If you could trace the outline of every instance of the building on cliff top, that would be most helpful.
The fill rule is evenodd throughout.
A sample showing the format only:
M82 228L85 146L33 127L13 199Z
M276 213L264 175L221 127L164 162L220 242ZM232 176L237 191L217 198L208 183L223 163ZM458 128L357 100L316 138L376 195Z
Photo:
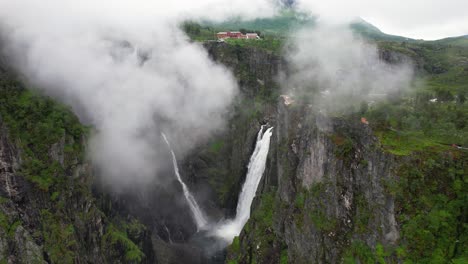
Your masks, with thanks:
M240 39L260 39L260 38L257 33L250 33L242 34L241 32L237 31L230 31L226 32L218 32L216 35L218 39L225 39L229 38Z

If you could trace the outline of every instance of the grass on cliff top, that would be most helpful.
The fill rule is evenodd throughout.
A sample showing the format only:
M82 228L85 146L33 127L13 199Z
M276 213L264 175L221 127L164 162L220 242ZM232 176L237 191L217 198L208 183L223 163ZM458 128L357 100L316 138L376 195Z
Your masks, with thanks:
M418 79L414 82L415 86L408 91L403 92L399 99L391 99L373 106L362 115L366 115L385 149L396 155L407 155L415 151L420 151L428 148L443 151L453 144L468 147L468 104L465 100L468 96L468 47L453 45L448 45L437 42L414 42L410 43L400 42L378 42L379 48L405 54L410 57L422 67L417 73Z
M251 47L269 51L274 53L279 54L281 50L283 41L282 38L276 36L270 35L261 35L261 32L257 30L238 28L234 29L235 30L244 30L248 32L253 32L257 31L261 37L261 39L256 40L248 39L226 39L225 42L226 44L242 47ZM215 27L208 25L202 25L198 23L191 21L185 21L181 26L182 30L187 34L189 38L193 41L201 42L206 41L217 41L216 33L220 31L225 31L226 28L219 27Z
M217 29L219 31L225 31L229 30L233 31L237 31L241 29L246 29L250 31L261 31L262 35L275 36L285 35L293 29L304 25L311 24L315 21L315 18L305 13L297 12L296 10L285 8L276 15L271 17L259 18L248 20L237 17L228 18L228 19L222 22L216 22L204 21L201 25Z
M401 132L399 133L391 130L386 132L380 131L376 132L376 135L379 137L380 141L383 145L385 150L395 155L400 156L405 156L410 154L415 151L420 151L425 149L431 147L442 150L449 147L442 145L434 140L425 136L422 132Z
M378 138L383 145L384 149L396 155L408 155L415 151L420 151L429 148L436 150L443 151L449 149L453 144L468 147L468 103L459 101L452 97L450 101L440 102L429 102L429 98L436 96L435 92L428 96L424 95L420 95L395 102L384 102L372 107L372 108L361 115L367 117Z

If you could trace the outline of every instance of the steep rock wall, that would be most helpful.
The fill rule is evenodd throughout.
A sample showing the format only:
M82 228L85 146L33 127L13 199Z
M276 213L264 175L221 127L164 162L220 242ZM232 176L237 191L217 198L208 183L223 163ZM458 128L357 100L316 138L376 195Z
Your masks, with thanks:
M77 118L65 108L48 98L26 89L19 79L8 67L3 65L0 69L0 231L0 261L11 263L121 263L127 261L139 261L152 263L152 251L142 252L147 240L145 228L132 220L106 216L98 206L98 202L91 191L94 179L91 164L84 158L86 130L79 122Z
M240 237L240 246L237 251L231 248L229 257L243 263L278 263L286 258L291 263L341 263L347 250L354 244L362 244L374 250L379 245L394 245L399 236L398 228L395 220L395 200L385 189L385 183L393 180L394 161L392 157L380 150L376 139L367 125L360 123L359 119L351 120L328 118L320 114L309 106L286 106L280 101L276 118L275 137L270 155L269 168L264 176L264 182L262 190L258 192L257 206L253 210L253 217ZM268 212L255 213L259 208Z

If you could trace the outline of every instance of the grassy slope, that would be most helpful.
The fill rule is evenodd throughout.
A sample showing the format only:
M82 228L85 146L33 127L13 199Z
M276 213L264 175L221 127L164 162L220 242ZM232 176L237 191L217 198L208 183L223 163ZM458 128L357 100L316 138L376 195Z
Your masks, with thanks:
M419 150L428 146L448 146L454 144L468 146L468 105L465 101L468 94L468 47L456 46L434 43L418 43L380 42L379 46L383 49L392 50L406 54L421 64L422 70L417 77L418 81L413 89L406 92L401 97L391 101L384 102L372 108L367 114L374 128L384 144L388 146L389 151L397 155L407 155L413 150ZM436 97L438 102L429 102Z
M246 29L250 31L260 31L264 35L274 36L278 37L286 34L292 29L296 27L310 23L314 23L314 18L306 15L306 14L294 12L295 11L286 10L274 17L268 18L259 18L252 20L243 20L239 18L232 18L227 20L223 22L218 23L207 21L202 22L202 25L205 26L210 27L219 31L224 31L228 30L235 31L242 29Z

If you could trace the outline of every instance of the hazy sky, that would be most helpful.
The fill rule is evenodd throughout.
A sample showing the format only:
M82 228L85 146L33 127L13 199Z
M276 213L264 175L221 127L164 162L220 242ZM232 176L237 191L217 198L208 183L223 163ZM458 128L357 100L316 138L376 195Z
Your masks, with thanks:
M299 9L314 13L328 20L340 22L360 16L386 33L430 40L468 34L468 0L460 0L349 0L345 1L337 0L295 0ZM188 16L221 19L233 15L240 14L246 17L268 16L274 13L274 4L282 0L173 0L169 1L155 0L117 0L113 1L105 0L92 1L88 0L53 0L41 1L19 0L0 0L0 8L9 13L13 12L25 19L40 19L41 14L47 16L51 13L60 16L62 12L72 10L75 15L80 16L85 13L87 18L92 13L94 18L99 17L104 19L110 16L123 21L136 20L150 20L156 17L177 17L181 19ZM63 20L70 19L69 15L63 15ZM46 12L36 12L39 8Z
M404 36L414 38L420 38L429 40L468 34L468 0L408 0L404 1L398 0L351 0L347 1L333 0L324 1L308 0L298 0L299 7L318 14L323 17L336 21L358 16L363 18L376 26L386 33Z

